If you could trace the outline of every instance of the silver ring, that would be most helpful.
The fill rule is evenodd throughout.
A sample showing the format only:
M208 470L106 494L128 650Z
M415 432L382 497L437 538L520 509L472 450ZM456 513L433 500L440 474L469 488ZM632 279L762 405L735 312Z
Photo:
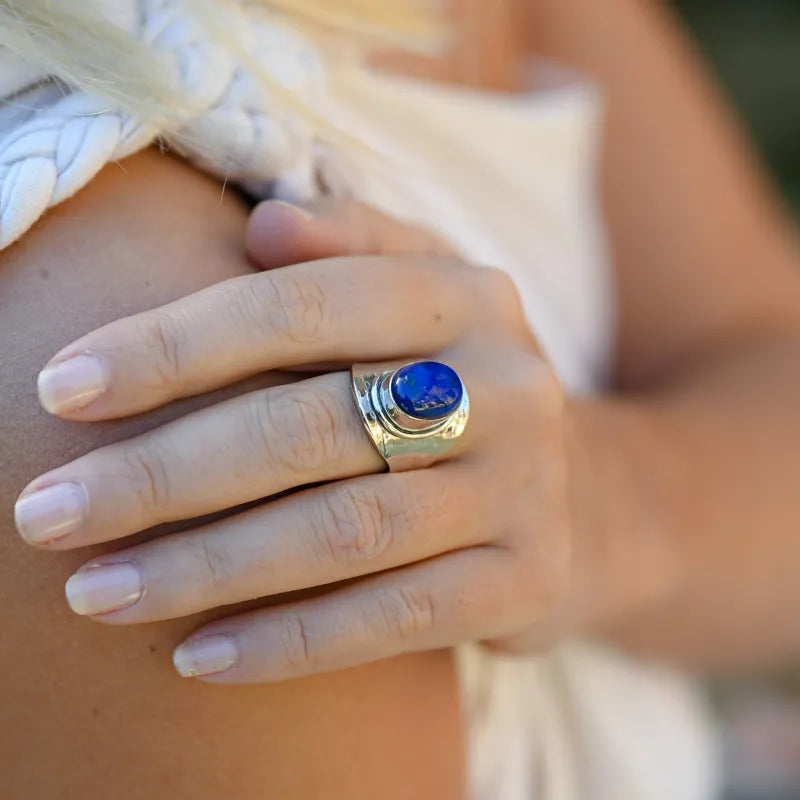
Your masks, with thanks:
M458 374L448 365L432 361L420 361L398 365L387 364L375 365L354 364L352 368L352 384L357 406L368 434L387 464L390 471L395 472L426 468L442 458L465 431L469 415L469 400L467 390Z

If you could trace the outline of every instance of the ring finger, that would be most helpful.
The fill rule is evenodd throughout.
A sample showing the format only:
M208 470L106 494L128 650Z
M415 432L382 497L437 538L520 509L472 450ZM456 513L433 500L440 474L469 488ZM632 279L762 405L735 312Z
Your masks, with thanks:
M141 436L100 449L33 481L15 504L15 517L20 534L30 545L65 550L117 539L169 522L197 518L314 483L343 479L380 471L387 466L365 430L354 396L349 373L335 373L248 394L194 413Z
M335 373L275 388L254 392L194 413L141 436L100 449L33 481L17 502L15 515L20 532L29 543L54 549L70 549L119 538L168 522L199 517L313 483L381 471L385 464L370 441L357 414L348 373Z

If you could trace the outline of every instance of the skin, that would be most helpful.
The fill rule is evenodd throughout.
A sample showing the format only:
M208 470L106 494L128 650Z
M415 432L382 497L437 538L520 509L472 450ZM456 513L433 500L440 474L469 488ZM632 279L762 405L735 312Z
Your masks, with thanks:
M662 4L617 0L599 5L567 0L557 3L529 3L531 48L595 74L606 88L609 107L602 187L612 236L618 294L616 395L573 404L572 423L573 506L581 553L583 627L640 652L708 671L750 670L794 661L800 652L800 632L796 620L800 543L797 536L800 424L796 412L800 387L796 368L800 333L800 261L796 233L752 151L680 29Z
M59 422L42 411L36 400L36 373L55 348L101 323L177 298L208 285L253 271L243 255L246 212L229 192L220 203L220 186L179 162L156 153L146 153L110 167L76 198L54 210L20 243L3 253L0 274L2 361L0 480L0 584L1 589L0 728L12 732L0 750L1 795L8 799L113 797L127 800L164 797L167 791L201 799L232 795L241 798L284 797L460 797L463 784L460 714L450 655L410 656L359 670L272 686L226 689L178 679L170 663L170 651L193 627L215 615L113 631L74 616L64 601L63 582L85 554L47 555L27 547L14 532L12 509L17 489L37 474L106 443L123 439L222 398L211 396L123 422L91 426ZM278 375L228 391L229 395L292 379Z
M665 24L674 58L641 55L643 70L671 101L667 107L708 151L673 155L676 138L654 129L649 141L673 172L663 178L628 176L631 191L670 187L671 205L654 195L658 216L621 220L678 245L635 269L637 236L620 246L620 332L617 394L567 402L527 331L512 287L493 273L426 257L323 260L277 270L99 330L59 352L50 367L93 352L104 382L99 398L72 397L50 410L72 419L99 420L125 416L274 367L394 360L418 352L455 364L469 386L496 389L473 399L475 419L452 459L420 476L360 477L381 467L354 424L346 375L330 375L281 394L266 393L78 461L33 483L27 494L64 481L85 487L91 508L54 547L74 548L161 521L196 516L318 481L350 481L309 491L233 521L89 562L68 584L74 610L114 625L152 621L289 590L367 576L339 593L225 620L202 630L178 651L192 672L222 683L276 680L472 639L517 651L539 646L547 634L583 633L609 635L662 656L725 666L794 656L800 644L789 610L798 555L794 541L795 449L785 447L800 431L793 422L800 326L795 248L719 107ZM621 1L617 23L634 42L645 42L654 8L636 16ZM223 443L235 444L220 472L251 477L228 483L206 466L203 452L218 452ZM370 253L369 218L349 222L359 253ZM401 270L410 293L385 310L381 303ZM196 662L209 637L227 642L227 657ZM112 581L115 596L89 602L78 588ZM161 476L155 492L136 491L143 474ZM753 554L753 520L771 533ZM289 431L290 453L270 442L277 430ZM281 232L267 207L253 223ZM263 529L292 530L288 549ZM256 261L272 258L251 235L251 254ZM709 121L720 131L715 151L705 137ZM253 561L278 565L274 578L253 567ZM696 175L713 176L707 196L696 185ZM401 321L411 307L419 321L409 332ZM126 562L129 587L109 568ZM403 236L387 222L375 238ZM743 640L740 620L750 620L756 633ZM303 254L281 244L290 265ZM186 546L199 548L203 558L187 561ZM115 464L144 463L129 476ZM626 115L612 117L612 127L632 124ZM319 234L310 223L303 236L313 243ZM105 506L118 514L112 534ZM770 452L770 469L753 453ZM692 77L688 93L673 84ZM553 22L543 12L538 30ZM259 473L265 458L271 479Z
M69 580L67 594L73 610L109 624L128 624L167 619L237 602L365 577L321 596L227 619L201 630L176 652L176 668L222 682L272 681L350 666L415 650L449 646L472 640L538 639L568 588L570 552L562 393L557 378L539 352L512 281L505 273L432 256L347 257L298 264L223 283L176 303L108 325L62 350L39 381L47 407L66 418L85 421L123 417L278 367L391 360L422 352L457 369L470 389L470 420L464 436L441 463L429 469L382 475L383 462L355 415L348 373L334 371L278 390L255 392L87 456L43 477L27 487L18 516L29 541L53 549L72 549L130 534L163 522L194 518L305 486L334 481L223 521L93 559ZM70 528L38 527L27 509L64 485L79 486L87 499L81 515ZM87 405L84 393L64 395L64 379L87 362L89 353L106 376L102 394ZM286 230L271 220L273 204L264 206L250 225ZM250 256L257 261L263 233L250 235ZM375 301L392 290L397 303L386 307ZM232 653L221 665L215 652L227 644ZM313 222L296 235L315 239ZM394 286L398 270L403 273L403 293ZM411 307L416 325L403 325ZM119 580L131 574L133 592Z
M603 79L610 93L611 134L607 156L607 194L618 267L621 329L617 396L569 404L565 452L572 475L576 586L573 617L587 630L608 635L647 651L701 664L752 666L766 659L785 659L797 652L794 511L797 441L795 365L798 345L796 253L794 240L734 130L681 42L657 10L624 0L599 10L571 0L536 4L531 10L537 50L589 68ZM29 601L32 572L42 578L40 619L51 628L57 588L32 553L27 571L21 566L27 556L4 557L3 589ZM3 672L8 691L18 694L34 664L62 663L65 647L38 651L23 631L12 630L25 645ZM44 741L58 764L75 716L54 717L57 743L30 727L31 709L50 710L33 697L23 720L13 720L21 742ZM42 425L29 388L9 397L9 431L34 431L20 425L19 406ZM28 388L39 365L64 342L44 342L15 373ZM93 446L85 440L65 446L61 459L52 458L51 441L41 459L43 469ZM81 650L69 690L85 698L83 681L88 650ZM76 786L87 779L76 749L62 765ZM20 437L8 454L17 478L22 454L29 459L30 437ZM184 285L157 298L136 287L143 308L198 288ZM74 328L90 328L86 309L97 307L82 293ZM14 328L30 346L30 299ZM158 764L158 750L140 728L136 744ZM48 254L55 264L67 231L63 227L42 236L57 235ZM325 749L307 739L315 768L326 769ZM39 314L40 283L12 299L19 305L32 294ZM284 752L276 738L275 764L280 785ZM97 653L109 636L126 635L98 627ZM83 559L57 563L62 577ZM116 307L96 325L134 309ZM201 752L192 769L215 763ZM183 631L171 623L140 630ZM639 82L630 82L630 64L635 60ZM5 774L21 773L18 758ZM119 754L114 764L125 774L125 762ZM137 736L137 721L125 735ZM453 764L445 755L437 764ZM126 434L118 428L108 438Z

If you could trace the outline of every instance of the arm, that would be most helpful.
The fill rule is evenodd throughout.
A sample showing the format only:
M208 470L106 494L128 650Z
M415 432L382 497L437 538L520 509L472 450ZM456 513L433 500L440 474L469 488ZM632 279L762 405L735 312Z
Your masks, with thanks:
M544 0L529 4L534 49L582 68L600 80L609 98L609 126L604 185L615 253L619 298L618 394L572 404L572 464L577 540L585 575L582 608L590 631L613 636L646 652L715 667L744 666L798 655L800 644L796 610L800 601L798 520L800 425L797 409L800 398L800 283L796 243L789 225L728 112L685 41L659 4L620 0L599 4Z
M461 788L461 734L454 674L448 654L410 656L343 673L276 686L219 688L179 679L169 663L172 648L207 615L155 625L109 631L71 614L63 598L63 582L87 553L44 554L27 548L14 531L11 510L16 495L31 477L105 443L128 437L218 398L190 401L129 421L90 426L60 422L41 411L36 396L36 373L52 353L75 337L103 323L249 271L242 252L246 213L228 193L221 202L220 187L177 161L150 152L110 167L77 197L47 215L26 238L0 256L0 598L0 729L11 732L0 754L2 793L6 798L111 796L124 800L163 796L168 789L191 798L234 797L241 800L270 797L459 797Z

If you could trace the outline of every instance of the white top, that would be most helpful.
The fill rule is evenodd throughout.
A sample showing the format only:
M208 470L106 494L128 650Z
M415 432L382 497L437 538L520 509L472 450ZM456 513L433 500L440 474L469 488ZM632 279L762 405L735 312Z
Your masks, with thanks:
M516 279L531 325L570 392L585 392L603 383L608 369L612 332L612 291L603 232L599 220L593 180L600 118L598 97L590 86L573 81L527 95L501 95L435 85L370 73L360 68L341 68L329 76L336 122L368 144L375 154L348 147L344 180L356 196L395 217L437 230L472 263L504 268Z
M608 372L612 341L612 282L594 184L601 106L595 90L574 80L516 97L439 87L371 74L353 65L329 70L327 97L321 61L299 36L231 7L231 23L250 54L277 79L314 100L315 108L361 142L361 146L314 148L310 130L272 108L258 81L196 25L180 0L116 0L116 22L175 59L183 88L200 111L185 123L190 136L189 157L206 169L238 180L255 192L277 181L279 194L297 199L313 195L315 169L332 185L401 219L428 226L450 241L471 262L505 268L516 280L530 324L569 392L589 392L601 386ZM458 660L469 727L471 792L475 800L710 800L714 789L713 750L700 705L690 687L669 673L594 647L573 643L540 658L505 660L470 647L460 648ZM0 249L18 238L44 211L79 190L106 163L147 146L159 132L98 99L53 82L41 71L0 50L0 91L8 100L0 106Z
M569 78L522 96L506 96L430 85L351 69L331 77L331 89L339 118L382 158L356 151L349 153L342 178L357 197L400 219L428 226L454 244L469 261L507 269L518 286L530 324L569 392L590 392L601 387L609 371L613 334L613 286L594 181L601 121L601 102L593 88ZM458 660L470 740L470 782L473 800L705 800L715 797L714 746L699 697L688 683L661 668L641 664L608 650L577 643L565 645L545 657L506 660L472 647L460 648Z

